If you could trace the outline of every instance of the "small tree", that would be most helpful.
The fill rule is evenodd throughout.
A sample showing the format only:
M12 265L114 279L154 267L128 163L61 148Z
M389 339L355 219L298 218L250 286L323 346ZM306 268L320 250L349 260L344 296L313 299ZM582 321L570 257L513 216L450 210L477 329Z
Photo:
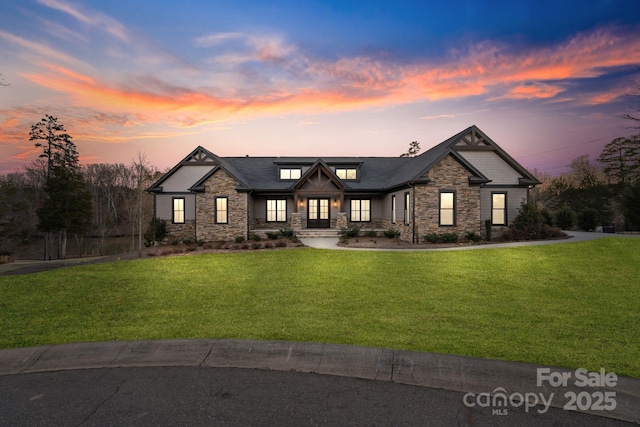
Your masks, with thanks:
M621 137L613 140L604 147L598 159L604 166L603 170L609 181L614 184L627 185L638 181L640 174L640 135L635 135L630 137Z
M532 201L528 202L523 201L520 206L518 214L513 222L514 227L522 229L531 226L537 226L543 224L544 219L536 203Z
M43 148L43 153L39 156L45 158L47 165L45 187L45 200L42 207L38 211L39 224L37 228L45 233L45 259L51 259L51 237L53 232L57 232L59 236L59 257L64 259L66 255L67 233L71 232L77 235L83 235L90 229L92 216L92 207L91 194L88 189L79 165L79 156L75 145L71 140L71 136L66 133L63 125L58 123L55 117L47 115L41 121L32 126L30 133L30 141L36 141L35 146Z
M167 234L166 221L162 219L158 218L152 218L148 225L146 230L144 234L145 243L144 243L146 247L151 247L158 243L162 242L165 238Z

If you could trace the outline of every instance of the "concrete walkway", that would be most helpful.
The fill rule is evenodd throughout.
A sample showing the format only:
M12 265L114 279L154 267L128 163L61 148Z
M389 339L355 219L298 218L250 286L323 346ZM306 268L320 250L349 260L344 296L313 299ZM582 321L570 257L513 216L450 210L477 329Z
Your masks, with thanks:
M575 371L522 363L377 348L313 343L219 339L135 341L71 344L0 350L0 425L77 424L192 424L195 419L175 406L192 407L183 394L177 397L174 390L182 390L208 408L206 414L197 412L198 419L228 425L267 425L276 422L281 425L321 424L492 425L626 425L613 420L640 423L640 380L622 377L617 378L616 384L602 387L577 387ZM614 408L566 412L567 393L586 393L590 403L600 393L615 393ZM538 386L539 369L546 369L544 378L570 378L566 385L554 387L553 381L545 380ZM282 402L268 393L274 386L278 393L290 393ZM380 411L384 404L385 421L369 418L373 412ZM341 411L324 416L328 400ZM488 399L496 394L506 396L503 400ZM202 383L202 378L210 378L213 384ZM388 398L378 401L383 391ZM68 402L60 408L60 398Z
M435 248L386 249L384 248L358 248L338 246L339 238L304 238L300 240L307 246L319 249L349 250L370 251L438 251L469 250L502 248L544 245L588 241L606 237L616 237L639 238L640 234L614 234L576 231L565 231L565 233L571 237L568 239L533 241L513 242L453 247Z

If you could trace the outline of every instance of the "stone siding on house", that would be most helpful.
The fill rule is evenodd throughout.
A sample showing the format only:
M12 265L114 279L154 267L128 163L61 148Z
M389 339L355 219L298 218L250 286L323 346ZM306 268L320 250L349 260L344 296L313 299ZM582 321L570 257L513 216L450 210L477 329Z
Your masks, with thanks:
M196 240L196 227L195 220L187 220L182 224L176 224L169 221L166 222L167 236L166 241L171 242L177 239L181 241L188 240Z
M425 234L434 232L440 234L454 232L458 233L461 238L468 231L480 233L482 230L480 218L480 186L469 186L468 178L471 173L466 169L451 156L447 156L433 166L425 176L431 179L429 183L415 187L415 206L416 236L421 240ZM455 226L439 226L439 192L448 190L455 191Z
M196 195L196 239L202 241L234 240L238 236L248 238L248 193L235 190L239 183L223 170L219 169L204 183L205 191ZM215 220L216 216L216 197L228 197L228 224L217 224Z

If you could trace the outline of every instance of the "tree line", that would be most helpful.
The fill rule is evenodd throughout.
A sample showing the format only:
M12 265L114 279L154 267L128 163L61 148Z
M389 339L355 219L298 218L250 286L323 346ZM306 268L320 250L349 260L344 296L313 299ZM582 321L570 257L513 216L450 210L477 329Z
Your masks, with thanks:
M46 115L42 120L32 126L29 138L43 153L22 171L0 176L0 250L13 252L22 245L27 245L36 238L43 240L43 259L65 258L69 238L74 242L77 254L82 254L83 242L85 236L100 238L101 253L106 238L117 236L127 236L131 237L130 250L141 250L143 229L153 215L153 200L145 191L160 175L159 171L148 164L144 155L140 154L129 164L94 164L80 165L78 151L70 136L54 116Z
M565 229L577 227L584 230L593 230L600 226L612 226L617 231L640 231L640 134L631 136L616 138L605 146L597 159L593 160L586 155L580 156L572 160L569 166L569 171L556 177L551 177L535 171L533 172L543 183L533 191L534 199L541 207L547 222Z

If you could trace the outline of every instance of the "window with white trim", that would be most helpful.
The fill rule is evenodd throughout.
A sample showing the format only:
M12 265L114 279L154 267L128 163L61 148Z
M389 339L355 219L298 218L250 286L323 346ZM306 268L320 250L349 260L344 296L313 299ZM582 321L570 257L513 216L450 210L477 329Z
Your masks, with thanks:
M507 216L506 193L492 193L491 221L492 225L507 225Z
M267 199L267 215L266 222L286 222L287 212L287 205L285 199Z
M351 222L369 222L371 219L370 215L371 211L371 201L368 199L351 199Z
M409 226L410 222L410 194L411 193L408 192L404 193L404 224Z
M301 175L301 168L280 168L280 179L283 180L289 180L300 179Z
M392 224L395 224L396 222L396 213L397 215L396 208L396 196L394 195L392 195L391 202L391 220Z
M173 209L172 222L176 224L180 224L185 223L185 198L173 198Z
M218 224L228 224L228 197L216 197L215 200L216 209L215 214L215 222Z
M440 201L440 216L440 226L455 226L455 192L449 191L443 191L439 193Z

